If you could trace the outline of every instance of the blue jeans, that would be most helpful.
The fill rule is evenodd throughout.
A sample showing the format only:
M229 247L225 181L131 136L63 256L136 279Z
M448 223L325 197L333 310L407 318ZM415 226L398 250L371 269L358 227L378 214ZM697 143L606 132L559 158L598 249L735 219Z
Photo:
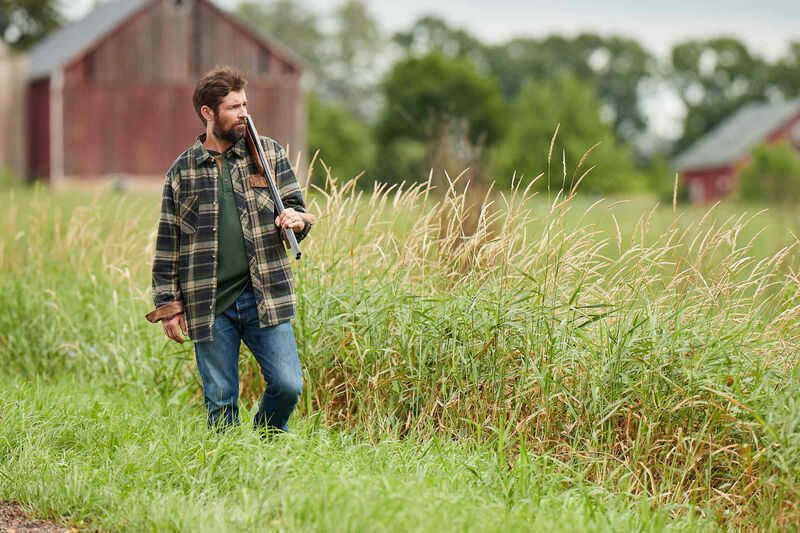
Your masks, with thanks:
M208 424L212 427L225 427L239 423L238 408L239 385L238 362L240 347L242 340L255 356L267 385L254 421L256 429L265 427L272 430L286 431L289 418L295 407L302 389L302 375L293 330L289 321L270 327L260 328L255 296L252 288L249 284L233 305L214 318L212 341L195 343L195 352L198 369L203 383L204 401L208 414Z

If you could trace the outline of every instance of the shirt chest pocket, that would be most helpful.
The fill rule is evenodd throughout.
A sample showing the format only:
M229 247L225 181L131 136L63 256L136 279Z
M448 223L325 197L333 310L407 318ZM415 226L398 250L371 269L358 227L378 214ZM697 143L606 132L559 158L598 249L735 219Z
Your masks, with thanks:
M181 232L185 234L194 234L197 230L199 214L198 203L199 205L198 195L189 195L181 200L179 212L180 224Z
M267 187L252 187L254 194L257 208L261 217L267 216L274 219L275 211L275 205Z

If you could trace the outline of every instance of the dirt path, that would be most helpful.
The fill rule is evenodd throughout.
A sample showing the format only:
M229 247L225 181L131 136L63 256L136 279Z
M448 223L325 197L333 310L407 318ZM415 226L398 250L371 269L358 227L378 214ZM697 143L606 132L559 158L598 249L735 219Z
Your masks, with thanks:
M18 504L5 500L0 500L0 533L72 533L80 531L79 529L64 526L53 521L47 521L38 519L31 517L24 512Z

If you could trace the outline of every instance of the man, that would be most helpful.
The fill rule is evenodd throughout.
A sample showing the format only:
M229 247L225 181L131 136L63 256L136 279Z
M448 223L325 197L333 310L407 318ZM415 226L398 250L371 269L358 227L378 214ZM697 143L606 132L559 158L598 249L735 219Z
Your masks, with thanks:
M297 312L291 270L281 236L282 228L291 228L299 242L307 235L314 218L306 212L302 193L283 148L267 136L260 139L286 210L278 215L264 179L260 176L253 155L249 153L245 137L247 110L244 74L229 67L216 67L197 82L193 97L194 106L206 130L173 164L166 175L152 273L154 310L146 316L150 322L161 321L166 337L183 344L186 333L194 343L197 366L202 380L208 425L219 428L238 423L238 357L242 340L254 354L267 384L255 420L256 429L287 432L287 423L301 393L302 375L290 319Z

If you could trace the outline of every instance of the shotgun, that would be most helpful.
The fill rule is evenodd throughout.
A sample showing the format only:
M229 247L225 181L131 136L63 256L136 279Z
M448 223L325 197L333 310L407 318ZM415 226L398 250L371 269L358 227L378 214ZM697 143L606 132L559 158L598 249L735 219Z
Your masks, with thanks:
M281 199L271 170L268 164L259 139L260 139L251 116L248 113L247 120L247 130L246 134L248 147L261 173L266 181L276 209L276 216L284 211L284 206ZM287 227L283 228L284 234L291 248L296 260L301 259L301 252L293 230Z

